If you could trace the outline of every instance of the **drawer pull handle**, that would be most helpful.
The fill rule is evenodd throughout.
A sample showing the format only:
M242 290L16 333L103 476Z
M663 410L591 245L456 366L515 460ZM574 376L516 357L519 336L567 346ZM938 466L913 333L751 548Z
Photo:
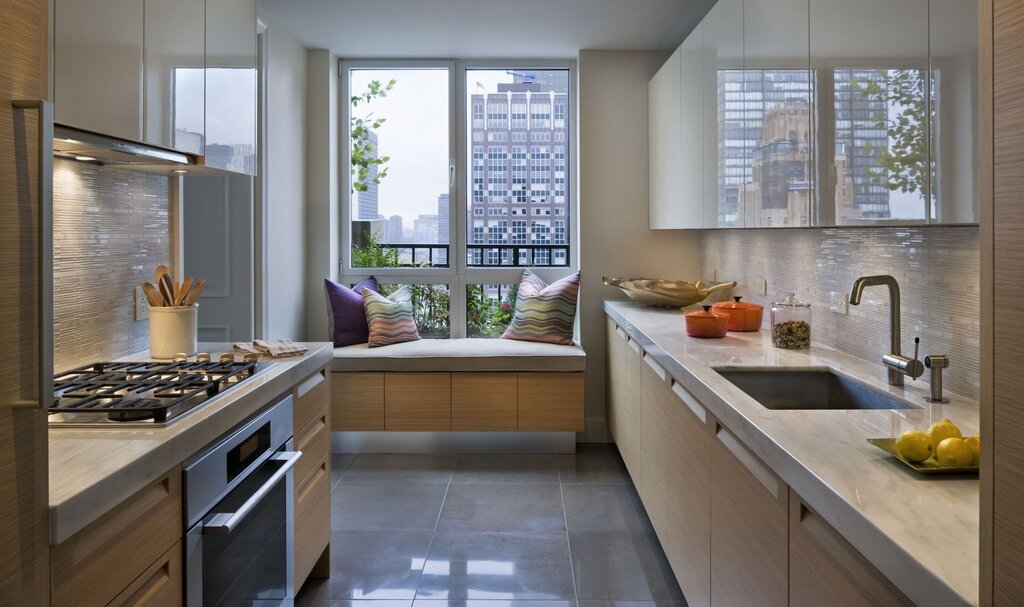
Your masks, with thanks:
M626 340L628 340L628 336L626 332L620 327L616 326L615 331L618 336L625 341Z
M643 358L645 362L659 378L663 381L667 379L667 374L665 370L661 365L656 362L650 354L645 354Z
M325 371L320 371L305 380L296 387L296 398L301 399L326 379Z
M725 448L733 454L736 458L777 500L781 499L781 490L780 483L774 473L758 461L728 430L719 426L716 435Z
M642 348L635 340L631 339L628 342L629 347L637 354L642 354Z
M672 391L702 423L706 423L706 411L702 405L681 385L678 382L672 381Z

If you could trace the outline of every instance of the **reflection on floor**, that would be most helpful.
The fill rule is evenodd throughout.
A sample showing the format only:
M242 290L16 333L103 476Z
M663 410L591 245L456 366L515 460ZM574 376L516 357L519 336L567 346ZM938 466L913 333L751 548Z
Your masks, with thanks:
M519 607L612 607L678 607L684 607L683 597L615 447L583 446L576 455L497 455L435 456L413 455L333 455L331 578L309 581L295 602L298 607Z

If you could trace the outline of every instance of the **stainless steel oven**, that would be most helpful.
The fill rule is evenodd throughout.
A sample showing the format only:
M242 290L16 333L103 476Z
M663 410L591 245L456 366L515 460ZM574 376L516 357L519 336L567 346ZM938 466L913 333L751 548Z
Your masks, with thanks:
M293 467L302 453L292 451L292 397L287 395L249 421L186 461L184 468L186 545L185 564L186 605L190 607L275 606L288 604L293 592Z

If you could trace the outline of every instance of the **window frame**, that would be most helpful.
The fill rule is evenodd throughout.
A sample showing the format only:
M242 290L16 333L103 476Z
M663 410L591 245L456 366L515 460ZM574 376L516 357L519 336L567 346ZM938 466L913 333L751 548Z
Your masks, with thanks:
M371 275L376 276L382 284L447 284L449 288L449 310L450 338L466 337L467 286L479 284L518 284L524 269L529 269L547 282L552 282L577 271L579 264L579 229L577 145L577 65L574 59L416 59L339 59L338 134L340 171L339 212L339 273L342 281L355 283ZM353 69L388 69L445 68L449 70L449 168L452 177L449 181L449 268L351 268L352 216L349 129L351 111L349 73ZM565 141L566 193L564 206L568 210L559 218L568 221L566 243L569 248L566 265L553 267L512 266L504 267L469 267L467 261L467 245L471 240L468 233L472 179L472 152L474 146L483 146L485 163L489 145L505 146L509 152L506 162L511 166L511 142L469 142L468 124L472 118L466 79L468 70L548 70L568 70L569 83L566 118L569 134ZM487 106L484 102L484 121L487 122ZM501 217L511 223L513 214ZM532 142L521 142L528 150ZM506 120L511 121L511 106ZM554 214L548 218L553 223Z

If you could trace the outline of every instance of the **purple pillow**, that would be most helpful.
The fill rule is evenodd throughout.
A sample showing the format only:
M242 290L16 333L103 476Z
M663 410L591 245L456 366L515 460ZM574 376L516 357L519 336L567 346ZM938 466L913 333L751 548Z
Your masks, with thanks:
M350 289L327 278L324 279L325 291L328 304L328 327L335 347L341 347L368 342L369 332L363 301L362 290L367 289L378 293L378 284L376 279L371 276Z

